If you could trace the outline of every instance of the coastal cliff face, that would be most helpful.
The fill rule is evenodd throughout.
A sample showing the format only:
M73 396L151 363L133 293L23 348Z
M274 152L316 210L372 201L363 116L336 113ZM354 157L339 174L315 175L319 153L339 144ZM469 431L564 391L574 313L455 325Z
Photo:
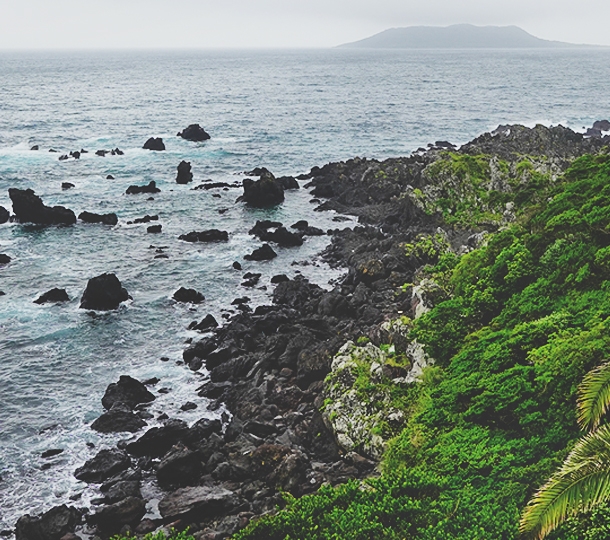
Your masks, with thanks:
M561 457L577 432L571 403L575 382L610 349L604 331L610 304L606 267L610 205L604 195L592 208L586 199L601 195L610 176L609 138L586 138L565 128L502 126L456 150L441 143L407 157L378 161L358 158L311 169L306 186L322 202L318 209L358 216L359 226L329 231L331 242L323 256L331 265L347 268L345 277L329 292L303 279L278 279L271 305L243 311L184 350L184 362L195 371L205 366L210 374L199 393L211 400L211 408L227 407L223 422L202 421L190 426L172 419L84 467L107 492L118 492L84 520L102 536L128 530L143 533L171 524L200 538L321 538L331 536L361 538L515 538L519 510ZM157 518L143 520L141 479L155 480L164 490ZM287 508L274 517L277 506Z

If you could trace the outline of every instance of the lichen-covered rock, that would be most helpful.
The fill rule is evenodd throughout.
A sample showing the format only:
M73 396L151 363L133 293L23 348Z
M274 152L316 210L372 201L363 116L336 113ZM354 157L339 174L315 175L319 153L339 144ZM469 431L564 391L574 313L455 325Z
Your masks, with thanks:
M406 413L400 406L401 401L395 398L407 385L419 379L424 368L431 362L425 354L422 347L415 342L409 343L405 351L398 355L395 345L386 346L385 351L369 342L363 346L357 346L349 340L339 351L332 361L331 372L325 381L323 415L324 421L334 434L339 446L347 452L355 451L378 461L383 454L387 440L398 433L407 420Z

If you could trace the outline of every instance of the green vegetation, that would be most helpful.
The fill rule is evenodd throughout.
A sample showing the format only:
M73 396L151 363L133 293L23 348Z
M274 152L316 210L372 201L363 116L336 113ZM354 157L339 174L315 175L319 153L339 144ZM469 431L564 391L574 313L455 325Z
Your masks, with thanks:
M383 477L363 484L353 482L337 488L324 487L316 494L287 502L286 509L274 517L265 517L237 535L238 540L261 538L289 540L304 539L383 538L488 540L517 538L521 512L532 495L558 468L580 437L576 409L577 389L586 373L610 357L610 156L602 155L577 158L563 177L552 183L546 176L518 213L518 221L490 236L484 246L461 257L441 257L429 271L443 275L451 296L414 322L410 337L418 340L437 364L425 370L422 383L416 386L408 421L400 434L392 440L382 460ZM602 506L569 520L548 538L582 540L610 538L610 508ZM470 179L479 200L483 201L483 183L490 161L463 156L444 165ZM447 193L447 216L467 216L470 195L464 197L464 208L449 212L457 194ZM524 163L520 173L537 177Z
M195 540L192 535L188 534L188 530L183 531L179 532L172 529L168 536L162 531L155 533L149 533L140 538L143 540ZM111 538L111 540L135 540L135 536L129 536L116 535Z

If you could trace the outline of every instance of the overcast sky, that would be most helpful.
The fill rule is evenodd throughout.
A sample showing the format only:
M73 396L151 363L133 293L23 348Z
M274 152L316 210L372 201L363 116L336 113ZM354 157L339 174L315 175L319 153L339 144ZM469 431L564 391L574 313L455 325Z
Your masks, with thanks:
M434 25L443 26L459 23L470 23L480 25L517 25L540 38L580 43L610 45L610 0L271 0L0 0L0 49L79 48L176 48L327 47L364 38L388 28L416 25Z

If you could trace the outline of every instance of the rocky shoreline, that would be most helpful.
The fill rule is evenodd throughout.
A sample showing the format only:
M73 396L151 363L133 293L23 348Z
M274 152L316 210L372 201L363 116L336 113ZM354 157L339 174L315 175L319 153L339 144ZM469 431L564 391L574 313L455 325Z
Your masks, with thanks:
M447 160L447 145L441 142L407 157L378 161L358 158L314 168L301 179L314 197L325 201L317 208L358 216L358 227L327 231L332 241L322 256L332 266L346 268L346 276L329 292L301 278L276 277L272 304L251 309L244 298L232 301L240 311L219 328L211 321L199 323L202 338L184 349L183 360L194 372L206 368L210 377L197 391L210 401L210 409L227 408L222 421L203 419L190 426L180 420L167 418L162 425L118 444L116 448L102 450L75 472L78 479L100 486L101 496L95 509L82 511L65 506L55 508L40 517L23 516L16 525L16 540L75 540L75 535L108 537L119 532L149 533L161 527L189 528L194 537L209 540L227 538L259 516L283 506L282 491L298 497L313 492L326 482L332 485L377 474L377 462L389 432L375 433L362 417L378 418L379 410L346 397L354 377L348 366L354 355L368 355L368 365L379 371L379 377L405 387L414 382L428 360L406 337L400 318L413 318L434 303L438 291L427 289L418 272L431 258L425 250L405 249L423 237L438 238L456 253L467 251L482 241L481 231L492 231L515 219L514 182L529 183L533 169L557 177L574 157L608 148L610 136L585 137L566 128L501 126L454 151L457 156L486 156L490 182L475 188L507 196L488 202L457 172L438 168ZM92 428L139 433L152 395L143 383L126 376L109 386L102 402L106 411ZM244 202L263 206L268 190L272 204L282 203L284 190L295 185L260 168L259 181L244 182ZM308 222L292 232L279 223L257 223L254 230L261 240L290 246L307 234L320 234ZM152 519L146 518L148 502L142 497L141 484L154 480L165 492ZM399 367L388 362L381 346L389 344L404 351L410 362ZM385 410L386 420L398 429L405 420ZM480 212L468 222L458 219L462 212L472 212L480 206ZM222 231L205 231L213 241L223 241ZM526 156L531 169L520 166ZM192 233L200 242L202 233Z

